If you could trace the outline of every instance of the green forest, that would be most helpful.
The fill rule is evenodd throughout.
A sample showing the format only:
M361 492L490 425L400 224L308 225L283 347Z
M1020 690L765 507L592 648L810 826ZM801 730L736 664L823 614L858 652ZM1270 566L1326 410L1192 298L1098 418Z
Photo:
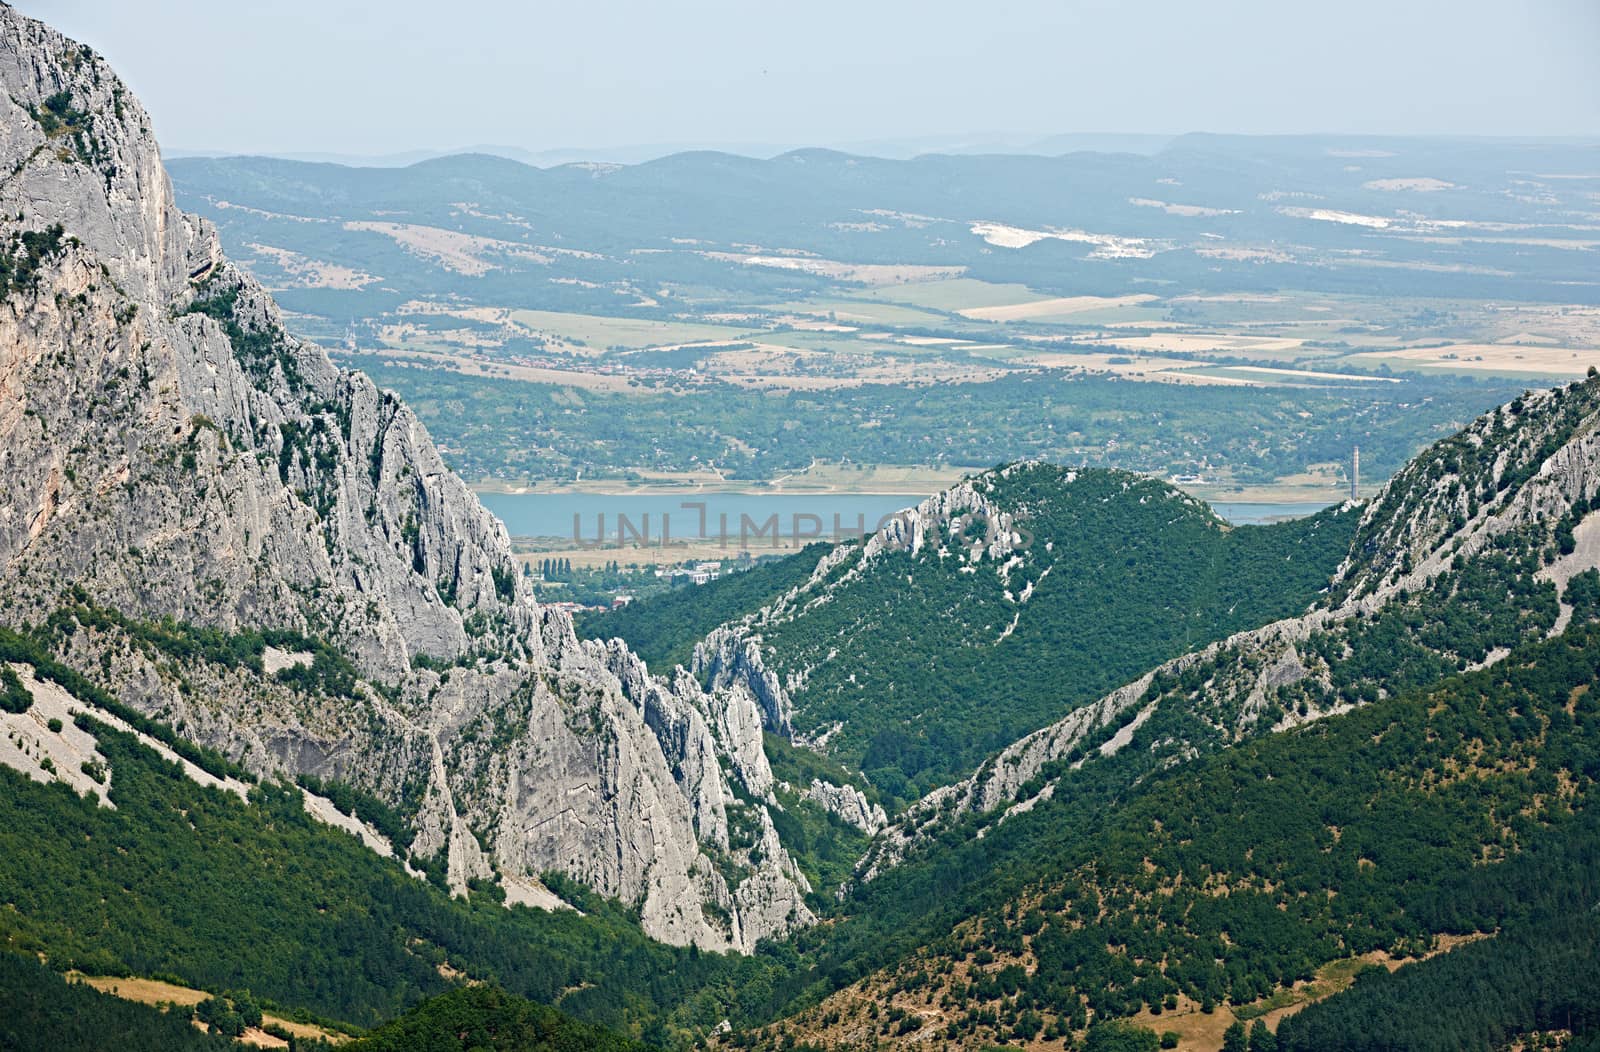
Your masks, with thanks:
M597 1027L580 1023L560 1012L509 994L494 985L463 986L426 1000L397 1019L379 1027L347 1047L352 1052L643 1052L652 1046Z
M644 598L610 611L581 613L575 617L575 626L581 635L596 638L620 637L657 672L666 673L676 664L689 665L695 645L716 627L754 611L807 580L830 546L819 542L781 559L763 560L749 570L728 574L702 585L680 587Z
M1149 765L1140 745L1065 775L1053 799L992 828L981 842L956 829L920 859L857 889L838 925L796 938L814 962L793 991L803 1005L886 966L897 992L931 991L937 1004L972 1005L943 1037L998 1041L1082 1027L1087 1019L1170 1006L1179 993L1201 1004L1250 1006L1325 964L1383 948L1404 958L1427 952L1437 934L1501 933L1480 943L1384 977L1365 977L1288 1030L1294 1048L1487 1048L1517 1028L1593 1027L1593 968L1579 984L1574 961L1594 958L1589 923L1599 903L1600 824L1587 804L1600 773L1600 625L1590 623L1552 641L1530 644L1497 666L1282 734L1258 739L1128 788L1128 769ZM1544 939L1556 917L1586 915L1571 937ZM1479 962L1481 984L1432 998ZM970 983L951 978L954 963L976 964L982 977ZM1454 1010L1489 991L1493 1008ZM1385 1027L1372 1028L1368 1013L1382 1009Z
M843 726L829 738L828 755L865 776L888 799L910 800L969 772L1006 744L1119 686L1154 664L1240 630L1301 612L1314 602L1347 551L1356 516L1331 509L1311 518L1268 526L1228 527L1205 506L1164 483L1115 471L1030 464L985 473L974 483L997 508L1014 516L1028 536L1002 574L1003 557L967 563L963 553L989 531L988 523L945 524L961 531L919 552L888 551L857 573L861 548L802 594L803 610L762 621L757 627L768 666L805 682L793 689L795 731L814 735L837 723ZM706 629L807 581L816 558L798 556L707 587L691 596L664 595L579 622L582 630L621 637L647 657L683 661Z
M820 392L767 393L727 384L701 384L687 394L666 390L617 394L397 365L381 356L355 355L341 360L402 397L425 422L454 470L469 479L627 478L637 470L688 471L715 462L728 478L762 480L806 468L814 459L869 464L987 466L1000 461L1032 458L1159 473L1196 471L1203 463L1245 482L1266 482L1319 463L1346 462L1356 444L1373 478L1394 472L1420 448L1522 389L1520 384L1419 376L1376 390L1261 389L1149 383L1057 370L1013 374L990 382L914 387L872 384ZM699 406L691 418L681 411L686 396Z
M36 959L8 950L0 950L0 1048L10 1052L69 1050L80 1052L221 1052L237 1048L229 1039L208 1034L191 1025L187 1013L170 1013L103 994L83 984L71 983Z

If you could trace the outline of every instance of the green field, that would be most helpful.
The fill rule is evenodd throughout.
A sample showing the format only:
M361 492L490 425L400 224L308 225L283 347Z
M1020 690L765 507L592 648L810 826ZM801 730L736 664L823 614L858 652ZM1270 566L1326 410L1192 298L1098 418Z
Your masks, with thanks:
M942 314L891 303L881 303L866 299L842 297L780 303L761 308L776 313L788 313L832 319L841 324L853 325L870 324L894 326L948 327L951 319Z

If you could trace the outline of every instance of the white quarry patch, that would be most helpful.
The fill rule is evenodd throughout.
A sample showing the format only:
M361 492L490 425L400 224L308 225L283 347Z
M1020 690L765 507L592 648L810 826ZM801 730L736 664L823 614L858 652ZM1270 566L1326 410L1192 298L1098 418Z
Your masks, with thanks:
M1152 258L1164 245L1147 239L1124 237L1072 229L1055 229L1037 230L1014 227L992 222L975 222L970 225L971 232L989 244L1004 248L1019 249L1040 241L1052 239L1095 245L1088 258L1103 259L1130 258Z
M308 667L312 664L313 656L310 652L299 651L295 652L286 651L272 646L266 646L263 652L262 659L265 673L270 676L275 675L283 669L297 667Z
M1314 209L1295 207L1281 207L1276 210L1283 215L1294 218L1302 218L1320 221L1359 226L1375 229L1387 229L1396 222L1386 217L1372 216L1330 209Z
M1373 180L1363 183L1363 188L1371 190L1397 192L1435 192L1456 188L1457 184L1430 177L1413 177L1411 178L1393 178Z
M110 783L110 768L105 758L98 753L94 737L74 725L73 716L83 708L73 696L52 682L37 680L30 666L14 663L10 666L33 696L33 705L24 713L0 713L0 762L41 783L64 782L80 795L95 792L102 806L115 807L105 795ZM106 773L104 784L98 783L83 770L84 763L98 764ZM52 719L61 721L61 730L53 733L47 726ZM53 771L43 766L47 759Z
M1231 209L1171 203L1155 199L1131 197L1127 201L1136 206L1160 209L1168 214L1186 217L1214 217L1239 213L1239 209Z

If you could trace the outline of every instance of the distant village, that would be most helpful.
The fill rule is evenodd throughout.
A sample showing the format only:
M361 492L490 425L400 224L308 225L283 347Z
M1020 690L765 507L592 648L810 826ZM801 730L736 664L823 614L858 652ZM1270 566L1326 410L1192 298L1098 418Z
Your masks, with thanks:
M537 585L549 584L564 588L573 587L580 574L593 578L583 590L589 593L581 598L565 599L541 598L544 606L573 613L621 609L634 601L643 593L656 593L678 587L704 585L725 575L747 569L756 562L748 553L741 553L737 558L728 560L688 560L681 563L649 566L613 564L604 569L581 570L576 573L562 560L545 560L540 564L529 564L529 575ZM641 578L629 588L616 578ZM617 588L604 587L610 581L615 581Z

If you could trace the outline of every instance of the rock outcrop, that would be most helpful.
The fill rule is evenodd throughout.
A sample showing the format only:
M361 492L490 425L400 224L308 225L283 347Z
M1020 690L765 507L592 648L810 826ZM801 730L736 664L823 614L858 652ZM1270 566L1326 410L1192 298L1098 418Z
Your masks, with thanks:
M888 824L888 819L881 805L870 802L862 791L853 785L840 786L814 778L804 795L808 799L816 803L824 810L837 816L846 823L871 836L881 832Z
M757 940L808 922L805 881L772 831L761 724L781 722L780 695L732 676L703 689L687 676L663 683L621 646L579 642L566 615L537 605L501 526L445 467L421 423L399 400L288 333L270 296L224 257L211 228L177 209L144 110L100 57L8 7L0 6L0 276L0 577L0 621L36 625L53 616L58 654L104 679L125 701L264 773L343 779L401 809L415 829L412 858L445 860L452 888L497 878L537 902L539 875L555 870L638 907L647 932L670 942L749 950ZM254 632L287 633L326 648L305 662L229 662L227 653L162 651L138 626L168 618L237 639Z

